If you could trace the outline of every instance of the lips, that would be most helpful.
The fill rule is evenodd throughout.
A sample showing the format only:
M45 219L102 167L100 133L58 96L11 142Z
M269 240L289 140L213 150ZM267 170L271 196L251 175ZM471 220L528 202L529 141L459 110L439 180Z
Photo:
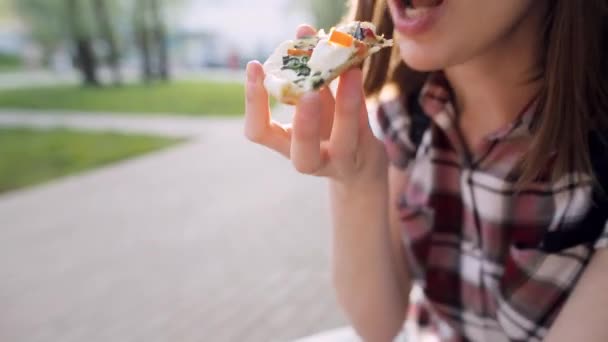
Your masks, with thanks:
M419 18L427 14L431 10L438 7L442 4L444 0L401 0L396 2L400 12L404 13L405 16L412 19Z
M445 10L446 0L389 0L388 3L393 20L395 24L395 28L404 35L411 36L421 34L431 29Z

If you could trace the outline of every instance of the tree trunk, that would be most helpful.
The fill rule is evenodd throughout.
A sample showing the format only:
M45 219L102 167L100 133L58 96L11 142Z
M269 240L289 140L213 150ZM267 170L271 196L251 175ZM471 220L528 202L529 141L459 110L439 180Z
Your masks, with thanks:
M97 15L96 15L99 27L103 37L109 49L107 59L109 65L112 70L114 84L119 86L122 82L122 77L120 65L120 55L114 33L112 27L110 17L107 6L106 0L95 0L93 1Z
M68 20L73 43L75 48L75 62L82 75L83 81L85 85L95 86L99 85L97 74L97 60L96 60L90 36L86 32L80 23L81 9L79 6L79 0L66 0L67 11L68 15Z
M81 71L85 85L93 86L97 86L100 84L97 75L97 62L95 57L90 39L82 38L78 38L76 42L77 50L77 60L78 66Z
M167 32L165 23L162 16L162 10L160 0L150 0L152 16L154 22L153 27L154 27L153 34L158 55L157 66L157 74L162 80L166 81L170 78L169 71L169 58L167 42Z
M147 19L146 0L137 0L135 6L133 24L134 22L135 39L140 51L142 80L146 83L150 82L153 78L153 74L151 52L149 32L149 27Z

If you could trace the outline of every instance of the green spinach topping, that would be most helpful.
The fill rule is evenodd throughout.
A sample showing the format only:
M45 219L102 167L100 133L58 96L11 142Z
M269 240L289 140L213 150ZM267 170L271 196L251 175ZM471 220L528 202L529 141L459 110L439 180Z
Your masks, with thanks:
M312 85L313 89L317 90L318 89L324 84L325 80L321 77L319 75L315 75L312 79Z
M288 69L296 72L298 76L309 76L311 71L307 64L310 58L309 56L283 56L283 65L281 69L282 70Z

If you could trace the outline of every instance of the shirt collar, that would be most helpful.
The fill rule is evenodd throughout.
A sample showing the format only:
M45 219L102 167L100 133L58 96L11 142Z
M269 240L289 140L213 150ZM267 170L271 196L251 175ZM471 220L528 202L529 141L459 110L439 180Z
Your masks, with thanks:
M429 75L419 95L419 103L426 114L443 130L447 132L451 130L457 129L456 122L457 113L453 103L453 93L446 77L443 72L434 72ZM513 138L528 136L531 134L531 126L536 112L537 102L537 98L534 98L524 107L516 118L512 122L485 136L486 141L493 142Z

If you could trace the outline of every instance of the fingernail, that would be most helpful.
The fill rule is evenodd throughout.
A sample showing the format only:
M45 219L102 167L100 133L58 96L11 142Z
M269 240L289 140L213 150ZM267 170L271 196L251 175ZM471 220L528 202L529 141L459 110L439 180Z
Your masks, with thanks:
M255 66L253 66L259 62L255 61L250 61L247 65L246 69L246 73L248 82L255 83L259 82L258 81L258 74L255 69Z
M296 37L299 38L303 38L307 36L311 36L315 35L316 31L311 25L305 24L301 24L303 25L299 25L296 31Z

